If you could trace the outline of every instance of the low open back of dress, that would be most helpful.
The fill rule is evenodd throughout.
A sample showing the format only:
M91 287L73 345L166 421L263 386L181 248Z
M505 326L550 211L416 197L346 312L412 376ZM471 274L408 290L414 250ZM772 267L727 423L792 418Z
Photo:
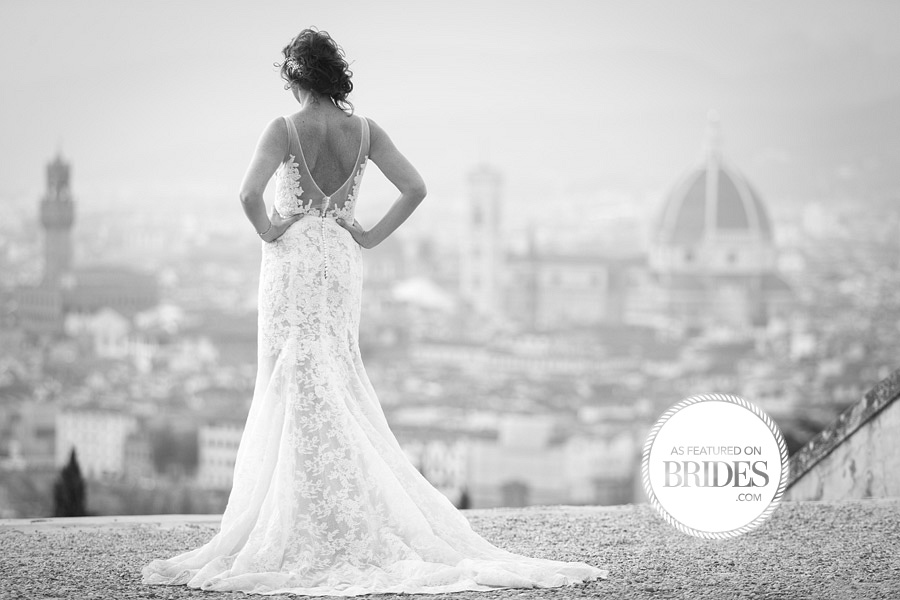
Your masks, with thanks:
M359 117L361 130L360 143L354 166L349 175L341 186L329 195L323 192L311 174L296 127L292 119L284 116L289 136L288 143L289 149L296 149L299 156L291 153L277 175L280 185L278 189L275 205L281 215L285 217L301 213L347 219L352 223L358 187L367 164L370 136L368 120L364 117Z

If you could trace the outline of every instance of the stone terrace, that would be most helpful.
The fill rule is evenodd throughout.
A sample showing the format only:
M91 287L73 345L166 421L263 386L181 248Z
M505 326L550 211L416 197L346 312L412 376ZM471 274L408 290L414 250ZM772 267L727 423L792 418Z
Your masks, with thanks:
M552 559L584 561L610 570L609 579L564 588L504 590L437 595L433 597L478 599L585 598L786 599L839 599L900 598L900 498L823 502L782 502L765 523L740 537L723 540L704 540L685 535L665 523L647 503L608 507L541 506L516 509L463 510L475 530L494 543L515 552ZM153 558L170 556L202 544L218 530L218 516L162 516L0 520L0 599L229 599L248 598L244 593L214 593L174 586L142 586L139 568ZM379 600L403 596L376 595Z

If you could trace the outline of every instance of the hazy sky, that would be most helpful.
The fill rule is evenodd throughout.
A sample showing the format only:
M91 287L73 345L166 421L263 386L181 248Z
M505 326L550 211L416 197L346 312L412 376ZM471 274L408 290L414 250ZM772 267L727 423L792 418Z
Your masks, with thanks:
M698 157L708 108L721 114L724 150L766 195L811 194L828 187L832 171L848 176L893 172L900 93L900 1L614 1L491 2L487 1L333 2L176 2L4 0L0 8L0 197L41 195L45 164L59 148L73 163L73 186L81 202L130 201L143 203L201 195L233 202L259 134L270 119L298 109L272 63L280 58L280 48L306 25L329 31L344 48L354 73L356 111L377 120L426 177L432 199L454 201L463 189L466 170L485 159L507 173L509 194L530 201L554 201L558 196L614 189L645 193L666 187ZM373 196L386 189L367 182Z

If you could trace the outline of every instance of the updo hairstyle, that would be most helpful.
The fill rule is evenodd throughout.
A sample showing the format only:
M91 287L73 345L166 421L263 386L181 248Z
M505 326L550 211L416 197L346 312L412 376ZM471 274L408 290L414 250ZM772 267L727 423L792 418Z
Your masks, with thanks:
M280 67L280 76L286 81L285 91L295 84L306 90L331 97L337 106L349 114L353 114L353 104L346 99L353 88L348 62L344 59L344 51L326 31L319 31L314 28L308 28L301 31L282 51L285 60L280 63L276 62L273 66Z

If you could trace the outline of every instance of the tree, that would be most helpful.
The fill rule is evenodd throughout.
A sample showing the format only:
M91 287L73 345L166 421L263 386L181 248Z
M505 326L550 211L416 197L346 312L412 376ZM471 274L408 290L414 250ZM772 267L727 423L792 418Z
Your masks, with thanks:
M75 447L71 451L69 462L61 471L54 484L54 517L86 516L85 504L86 488L77 459Z
M458 500L458 504L457 508L461 510L464 509L471 509L471 500L469 496L468 489L467 487L463 487L460 496Z

